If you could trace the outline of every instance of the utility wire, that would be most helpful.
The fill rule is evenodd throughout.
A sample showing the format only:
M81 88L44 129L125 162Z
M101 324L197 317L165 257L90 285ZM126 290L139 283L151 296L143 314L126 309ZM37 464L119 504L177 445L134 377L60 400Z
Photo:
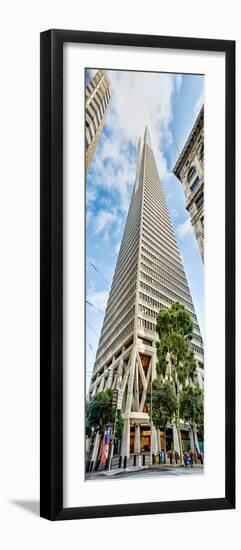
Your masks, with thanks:
M88 300L86 298L86 303L90 306L98 311L103 314L104 314L104 312L95 306Z
M103 274L93 263L89 261L89 263L94 270L105 280L108 285L110 284L109 282Z
M95 352L93 348L87 339L87 342L90 348L95 355Z
M172 129L172 133L174 138L174 142L177 150L178 156L180 153L179 148L178 148L175 134L174 129Z
M95 333L98 338L99 338L99 336L97 332L95 330L88 322L87 320L86 323L91 330Z

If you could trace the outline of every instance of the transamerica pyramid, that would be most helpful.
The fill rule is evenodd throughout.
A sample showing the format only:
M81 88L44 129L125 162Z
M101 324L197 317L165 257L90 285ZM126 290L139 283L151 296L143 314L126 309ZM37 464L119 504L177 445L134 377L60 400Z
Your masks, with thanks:
M156 318L161 308L167 308L178 301L185 306L194 323L194 334L192 345L197 362L199 383L203 386L204 370L204 358L203 343L191 296L159 177L148 128L145 129L144 139L139 139L136 177L123 236L107 305L91 381L88 398L109 388L117 388L123 390L122 412L124 427L121 444L115 451L122 457L129 458L132 453L148 453L151 447L153 451L161 451L163 434L151 426L146 401L146 393L149 382L156 377L156 343L158 339L156 331ZM167 450L172 440L175 450L179 448L175 426L170 426L167 436ZM97 461L100 444L98 433L92 449L92 464ZM183 427L183 439L188 428Z

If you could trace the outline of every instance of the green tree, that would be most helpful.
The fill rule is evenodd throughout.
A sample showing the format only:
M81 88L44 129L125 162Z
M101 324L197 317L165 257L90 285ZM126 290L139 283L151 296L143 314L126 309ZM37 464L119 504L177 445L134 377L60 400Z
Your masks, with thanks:
M159 342L157 346L157 374L172 382L174 386L177 402L177 406L175 416L175 423L177 430L180 452L180 459L183 464L183 453L181 437L180 422L180 396L182 388L186 382L194 381L196 377L196 363L193 352L190 345L193 337L193 323L191 318L184 306L177 302L168 309L161 310L157 317L157 332L159 336Z
M166 461L166 428L169 423L172 423L177 411L177 399L174 386L171 380L163 380L160 376L154 380L148 390L146 400L150 409L151 406L151 414L153 423L156 428L164 431L164 439L165 449L164 447L165 463Z
M198 384L193 385L187 385L182 391L180 397L180 413L182 418L189 424L192 431L195 449L197 451L194 434L195 427L203 436L204 412L204 395L202 390Z
M117 439L121 438L124 423L120 409L117 411L112 405L113 393L113 389L109 389L102 392L96 394L87 402L86 407L86 433L87 437L93 436L99 431L100 435L103 435L105 426L109 424L113 426L115 425L115 434L114 434Z

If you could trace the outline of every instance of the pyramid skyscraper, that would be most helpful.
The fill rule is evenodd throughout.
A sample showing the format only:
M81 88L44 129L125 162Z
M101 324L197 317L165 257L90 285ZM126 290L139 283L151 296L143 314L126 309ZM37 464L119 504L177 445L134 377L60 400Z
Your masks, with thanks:
M143 140L139 139L136 177L123 236L105 314L89 391L89 397L108 388L121 389L123 393L122 412L124 427L121 444L117 450L122 457L128 457L133 453L148 453L151 447L153 451L161 450L163 434L150 425L146 396L148 383L156 377L156 343L158 339L156 331L156 318L161 308L167 308L177 301L184 305L194 322L194 336L191 344L197 361L199 382L203 385L204 371L204 358L203 343L189 288L168 211L157 168L149 132L146 128ZM172 444L178 451L178 442L175 427L171 426L167 433L167 447ZM96 462L99 449L98 433L92 451L92 461ZM182 435L185 449L185 438L190 449L191 444L187 427L183 426Z

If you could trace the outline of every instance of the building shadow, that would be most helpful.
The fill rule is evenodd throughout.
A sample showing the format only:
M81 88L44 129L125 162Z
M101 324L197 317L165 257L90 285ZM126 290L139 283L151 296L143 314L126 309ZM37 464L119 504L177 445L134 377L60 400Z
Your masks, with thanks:
M10 503L26 510L31 514L39 516L40 512L40 504L39 500L21 500L15 499L17 500L11 500Z

